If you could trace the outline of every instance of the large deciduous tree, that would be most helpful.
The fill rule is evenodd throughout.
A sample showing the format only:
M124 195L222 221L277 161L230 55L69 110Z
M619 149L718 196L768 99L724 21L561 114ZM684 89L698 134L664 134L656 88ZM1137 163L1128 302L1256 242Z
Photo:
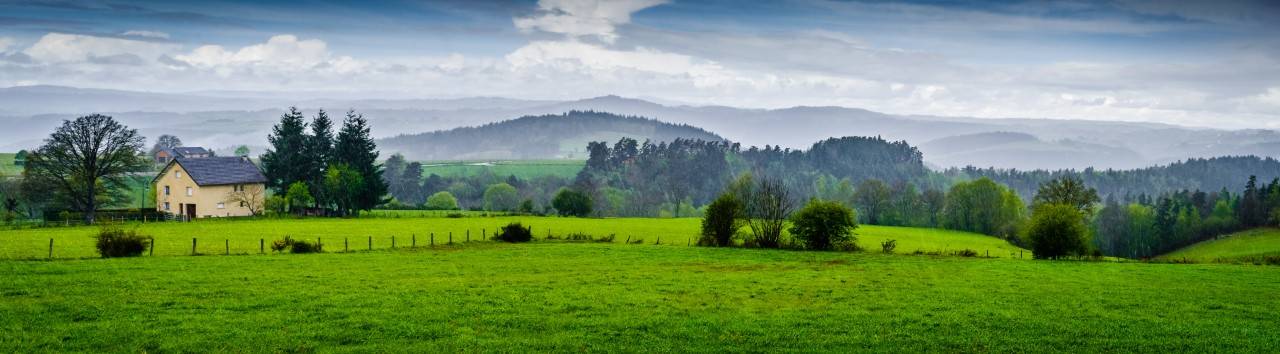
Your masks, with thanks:
M84 221L92 224L95 220L95 212L105 201L113 199L127 201L129 196L122 192L127 188L126 179L130 173L146 171L148 162L141 156L145 139L134 130L122 125L109 116L94 114L66 121L46 139L44 145L29 154L26 164L25 178L50 186L59 198L68 203L71 208L84 212Z
M1101 201L1096 189L1085 186L1082 180L1076 177L1064 176L1041 184L1033 200L1033 207L1049 204L1062 204L1074 207L1087 218L1094 214L1094 205Z
M159 137L149 152L150 156L154 156L158 151L166 149L171 149L182 146L182 141L177 137L172 135L164 134Z

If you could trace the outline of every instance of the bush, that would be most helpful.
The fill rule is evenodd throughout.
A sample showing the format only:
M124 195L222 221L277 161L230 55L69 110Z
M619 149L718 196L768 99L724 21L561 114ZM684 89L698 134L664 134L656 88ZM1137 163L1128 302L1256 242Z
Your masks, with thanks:
M1082 255L1087 249L1085 242L1085 228L1083 216L1076 207L1064 204L1045 204L1035 208L1028 232L1028 239L1035 257L1039 259L1057 259L1069 255Z
M804 242L806 248L817 250L829 250L835 248L848 246L855 243L856 239L852 234L852 230L858 227L854 218L855 213L849 208L837 202L813 199L793 217L793 225L790 230L792 236Z
M560 216L567 216L586 217L592 212L593 206L593 202L591 198L584 193L566 188L560 190L553 199L552 206L556 209Z
M724 193L706 207L701 226L701 236L698 241L699 246L715 246L722 247L732 245L734 236L743 225L743 203L731 193Z
M97 240L96 247L102 258L125 257L134 257L139 256L151 245L151 241L149 237L137 234L134 230L126 231L118 228L108 227L100 230L97 236Z
M316 253L323 252L322 245L318 243L312 243L307 241L301 240L294 240L290 248L290 252L297 254Z
M969 249L963 249L965 250L955 251L953 254L957 256L964 257L976 257L980 254L975 250Z
M484 192L482 197L485 211L512 211L517 209L520 203L518 190L509 184L505 183L498 183L489 186Z
M888 254L892 254L896 248L896 240L888 240L881 243L882 248L882 252Z
M282 239L273 241L271 247L272 251L277 253L285 251L290 248L295 241L288 236L286 236Z
M456 213L450 213L445 216L448 218L463 218L464 216L464 214L454 212Z
M424 208L431 210L458 210L457 198L451 193L447 191L440 191L429 196L424 204Z
M505 242L515 243L522 242L528 242L532 240L532 236L531 229L523 226L517 222L515 223L511 223L501 228L500 232L497 236L497 240Z

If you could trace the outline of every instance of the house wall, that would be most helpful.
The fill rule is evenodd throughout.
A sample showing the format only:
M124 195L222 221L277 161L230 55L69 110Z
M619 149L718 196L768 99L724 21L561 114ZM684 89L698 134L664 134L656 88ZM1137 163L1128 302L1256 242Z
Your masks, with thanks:
M179 164L175 163L169 165L155 182L156 198L156 207L158 211L166 212L176 215L185 215L187 204L196 204L196 218L215 217L248 216L252 215L248 206L242 207L239 202L228 201L228 196L234 189L235 185L224 185L202 186L197 185ZM264 190L262 182L255 184L243 184L248 188L258 188ZM188 187L192 189L192 196L187 196L186 191ZM165 195L165 186L169 187L170 193ZM165 209L165 202L169 203L170 209ZM219 203L223 204L222 208L217 207Z

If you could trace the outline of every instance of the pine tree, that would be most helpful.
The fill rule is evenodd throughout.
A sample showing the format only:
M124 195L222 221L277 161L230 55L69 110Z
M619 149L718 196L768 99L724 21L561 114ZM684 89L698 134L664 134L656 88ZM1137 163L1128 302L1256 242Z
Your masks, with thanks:
M299 167L305 170L308 177L307 182L310 191L314 197L318 206L328 206L332 204L332 200L328 195L326 185L327 170L331 163L334 147L334 140L332 130L332 121L322 108L313 119L311 125L311 135L307 137L307 142L302 163Z
M384 198L389 188L383 178L382 166L377 163L378 153L376 145L370 134L370 128L363 115L357 114L353 110L348 112L339 132L334 146L332 164L345 164L362 176L363 185L352 204L354 209L361 210L368 210L385 202Z
M267 180L267 185L275 190L276 194L283 195L286 191L289 185L295 182L308 180L307 171L297 167L310 165L302 156L306 149L308 138L305 132L307 125L301 112L295 107L290 107L288 112L282 115L280 123L273 127L273 132L268 137L271 147L267 152L260 157L263 170Z

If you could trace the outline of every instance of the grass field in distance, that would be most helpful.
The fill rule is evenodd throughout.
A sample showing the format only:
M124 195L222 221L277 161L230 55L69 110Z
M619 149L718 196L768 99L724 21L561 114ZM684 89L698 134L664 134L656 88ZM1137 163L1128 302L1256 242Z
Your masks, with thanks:
M479 174L486 170L492 171L494 175L504 178L514 174L517 178L526 179L549 175L567 178L574 178L586 162L582 160L509 160L507 161L423 161L423 176L434 174L446 177L453 176L471 176Z
M1252 262L1263 257L1280 257L1280 229L1272 228L1261 228L1234 233L1215 240L1200 242L1165 255L1160 258L1171 260L1180 260L1184 259L1199 262Z

